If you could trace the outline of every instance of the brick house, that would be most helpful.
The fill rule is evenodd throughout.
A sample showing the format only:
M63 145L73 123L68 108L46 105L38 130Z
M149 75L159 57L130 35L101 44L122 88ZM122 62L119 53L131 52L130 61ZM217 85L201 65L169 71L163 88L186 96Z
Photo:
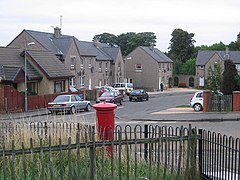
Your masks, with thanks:
M86 89L90 90L97 86L108 84L112 84L119 79L123 79L123 70L124 66L120 48L112 47L106 45L106 44L94 42L88 42L80 41L76 38L74 36L64 35L61 34L61 28L55 27L53 33L42 32L29 30L24 30L7 46L11 47L26 48L26 44L29 42L35 42L35 45L29 48L52 51L58 58L72 73L74 75L69 82L70 85L75 87L78 89ZM115 70L120 66L120 72ZM102 67L102 71L100 70Z
M197 82L196 84L201 87L205 86L206 79L208 78L208 69L212 67L214 63L219 62L221 65L222 69L224 69L224 61L227 59L231 59L236 66L239 74L240 72L240 51L231 51L225 50L227 51L198 51L197 59L196 64L196 77Z
M149 91L156 91L160 90L160 84L163 83L165 87L166 88L171 86L172 84L173 65L173 61L169 58L166 55L156 48L152 47L147 47L139 46L129 54L127 55L125 59L126 71L126 76L128 80L128 82L132 82L135 89L136 88L143 88Z
M64 66L53 53L49 51L39 50L26 50L27 74L27 88L29 93L38 95L58 93L61 92L68 92L69 88L68 81L73 76L71 72ZM10 85L19 91L25 91L25 52L23 49L8 47L0 47L0 84L6 85Z

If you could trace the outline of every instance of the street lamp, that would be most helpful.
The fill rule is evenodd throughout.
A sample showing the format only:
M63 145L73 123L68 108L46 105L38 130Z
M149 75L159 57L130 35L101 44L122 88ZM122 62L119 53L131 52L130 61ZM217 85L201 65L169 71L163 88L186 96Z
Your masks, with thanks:
M24 62L25 68L24 66L25 72L25 79L24 83L25 93L24 95L25 99L25 104L24 102L25 108L24 109L26 113L28 111L27 96L27 57L26 59L27 48L26 50L27 47L35 44L34 42L29 42L31 43L28 43L26 48L24 50Z
M131 60L132 58L133 57L129 57L125 59L124 64L124 76L125 80L124 78L125 83L127 83L126 70L126 60Z

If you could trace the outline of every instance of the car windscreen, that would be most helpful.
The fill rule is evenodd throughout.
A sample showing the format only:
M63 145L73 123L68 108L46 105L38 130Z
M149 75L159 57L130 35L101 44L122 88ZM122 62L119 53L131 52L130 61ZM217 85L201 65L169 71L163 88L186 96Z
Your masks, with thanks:
M136 94L140 94L142 92L139 90L133 90L135 91L131 91L131 93L129 93L135 95Z
M57 96L53 102L68 102L70 97L71 96L58 96L58 98Z
M103 97L114 97L114 92L112 92L108 91L110 92L105 92L100 96Z
M129 88L133 88L133 84L131 83L127 83L127 87Z

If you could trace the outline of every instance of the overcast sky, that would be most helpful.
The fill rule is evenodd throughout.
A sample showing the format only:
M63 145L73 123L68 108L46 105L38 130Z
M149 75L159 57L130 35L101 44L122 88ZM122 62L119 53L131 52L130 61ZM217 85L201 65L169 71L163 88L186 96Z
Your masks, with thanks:
M62 16L62 34L74 36L80 40L87 41L92 41L93 36L99 34L106 32L116 35L129 32L154 32L157 37L157 48L164 52L168 51L171 35L174 29L179 28L190 33L194 33L195 45L211 45L221 41L227 45L232 41L236 41L237 35L240 31L240 0L0 0L0 46L5 46L13 40L23 29L40 31L45 32L53 32L53 26L60 26L60 16Z

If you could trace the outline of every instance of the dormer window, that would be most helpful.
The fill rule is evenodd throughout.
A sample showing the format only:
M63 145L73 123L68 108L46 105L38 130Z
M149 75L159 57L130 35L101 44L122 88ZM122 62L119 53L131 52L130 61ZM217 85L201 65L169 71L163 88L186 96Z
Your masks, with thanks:
M203 71L204 67L203 64L202 66L201 64L200 69L202 69Z

